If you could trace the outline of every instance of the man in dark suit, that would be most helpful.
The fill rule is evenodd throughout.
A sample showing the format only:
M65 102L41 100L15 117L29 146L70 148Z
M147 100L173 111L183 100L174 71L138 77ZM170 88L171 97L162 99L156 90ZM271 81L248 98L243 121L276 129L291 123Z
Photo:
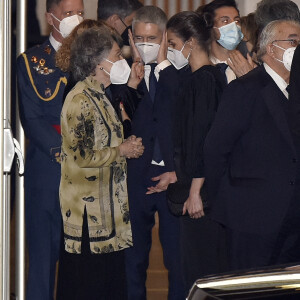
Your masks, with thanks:
M165 265L169 272L169 300L184 299L180 268L179 249L179 220L169 212L166 199L166 191L168 184L176 181L176 176L174 171L171 124L171 115L172 103L174 103L177 86L177 72L167 59L167 45L165 30L167 19L165 14L160 8L152 6L146 6L137 10L133 22L133 34L136 51L145 64L145 76L140 86L143 96L132 120L132 134L142 137L145 148L143 156L136 160L130 160L128 164L128 186L130 210L134 246L126 251L126 267L128 287L128 298L136 300L146 299L145 283L151 245L151 232L155 221L154 214L158 211L159 221L159 235L163 250Z
M97 16L98 20L102 20L112 27L121 35L123 42L124 46L129 46L128 31L131 27L133 18L136 10L144 5L138 0L98 0L98 5Z
M53 299L56 265L59 254L60 237L62 226L59 198L60 166L59 162L61 141L60 130L60 116L62 105L64 89L67 82L68 75L55 66L55 54L65 36L82 20L83 10L83 0L47 0L46 4L47 8L46 17L48 22L53 28L49 38L45 43L29 49L18 57L17 66L20 114L22 125L29 143L26 153L25 176L25 210L26 232L29 255L29 271L27 285L27 294L26 298L32 300Z
M300 218L300 213L296 214L291 213L291 208L300 208L299 198L300 176L300 135L293 130L294 116L287 89L290 75L290 68L294 50L300 39L300 24L293 21L273 21L264 28L260 36L258 57L263 62L263 66L258 67L246 75L232 82L225 91L213 125L207 138L205 148L206 178L212 202L212 215L215 220L225 225L228 233L231 264L232 270L269 265L272 260L279 263L283 248L273 257L276 246L278 234L289 218Z

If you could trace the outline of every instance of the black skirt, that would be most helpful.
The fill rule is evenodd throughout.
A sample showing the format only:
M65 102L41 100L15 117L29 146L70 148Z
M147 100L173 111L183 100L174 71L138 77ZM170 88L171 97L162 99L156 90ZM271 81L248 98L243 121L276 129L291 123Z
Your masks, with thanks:
M84 212L82 236L81 254L72 254L65 251L64 246L62 242L59 264L58 280L57 285L57 300L108 300L106 299L115 300L127 300L127 294L125 268L125 259L124 250L105 254L92 254L90 250L86 210Z

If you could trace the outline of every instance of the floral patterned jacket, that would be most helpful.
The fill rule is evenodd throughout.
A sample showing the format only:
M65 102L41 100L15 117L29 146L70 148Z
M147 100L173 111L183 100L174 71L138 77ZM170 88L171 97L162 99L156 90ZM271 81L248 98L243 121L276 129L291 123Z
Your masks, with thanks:
M123 141L123 129L114 109L105 95L103 85L101 85L91 77L87 77L84 81L78 82L67 96L62 110L61 119L62 142L61 165L60 201L64 227L65 251L72 253L81 253L81 242L84 209L86 206L91 252L99 254L122 250L132 245L132 238L128 204L126 159L119 155L119 146Z

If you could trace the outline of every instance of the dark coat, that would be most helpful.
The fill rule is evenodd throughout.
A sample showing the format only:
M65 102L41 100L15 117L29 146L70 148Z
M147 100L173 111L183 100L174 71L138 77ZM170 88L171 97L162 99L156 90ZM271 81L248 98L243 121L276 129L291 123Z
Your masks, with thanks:
M164 171L174 171L172 132L172 117L173 105L175 104L178 76L176 69L172 66L169 66L160 72L154 103L152 102L144 79L139 86L144 95L136 111L132 120L132 133L138 137L142 137L145 148L144 154L138 159L130 160L128 164L129 166L129 176L134 173L138 176L145 174L151 164L153 156L154 144L155 139L157 136L159 143L161 152L165 165Z
M213 125L207 137L205 147L205 162L208 188L212 204L212 217L216 220L235 230L262 234L276 232L280 226L284 218L298 182L296 181L299 155L296 150L283 106L288 101L264 68L261 66L246 75L232 82L224 93Z
M63 72L55 66L55 51L48 40L44 43L28 50L17 58L17 67L19 98L19 106L21 121L27 139L29 139L29 145L26 152L25 175L25 182L26 186L39 188L40 187L57 190L60 182L60 164L56 162L56 155L60 153L61 140L61 136L59 132L60 116L64 91L67 81L67 74ZM43 71L43 67L48 68L47 71Z

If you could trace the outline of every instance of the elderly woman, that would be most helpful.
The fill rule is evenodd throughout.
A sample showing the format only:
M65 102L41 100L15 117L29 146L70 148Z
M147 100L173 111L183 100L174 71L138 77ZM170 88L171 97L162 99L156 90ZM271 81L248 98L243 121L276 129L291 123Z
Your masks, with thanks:
M143 146L140 139L133 136L124 141L122 125L104 91L111 82L127 83L131 70L122 56L114 35L105 27L88 29L77 36L72 44L70 60L71 70L75 80L79 81L66 97L61 116L62 144L61 165L62 171L60 187L60 198L64 229L65 251L61 258L60 264L57 299L126 299L126 283L124 261L124 250L132 245L132 238L129 214L126 180L126 158L138 158L143 152Z
M128 82L125 84L110 84L105 90L105 92L123 124L124 137L127 138L131 133L131 120L136 109L140 101L141 96L138 91L137 88L144 75L144 68L142 64L138 62L134 62L131 67L131 73ZM70 71L70 55L72 43L77 36L85 30L89 28L100 27L104 27L109 30L120 48L123 46L121 36L111 27L104 22L105 21L86 19L76 26L69 36L64 39L61 46L58 50L55 57L56 61L56 66L65 72L70 72L70 75L68 79L68 83L65 89L64 99L76 83L76 82Z

